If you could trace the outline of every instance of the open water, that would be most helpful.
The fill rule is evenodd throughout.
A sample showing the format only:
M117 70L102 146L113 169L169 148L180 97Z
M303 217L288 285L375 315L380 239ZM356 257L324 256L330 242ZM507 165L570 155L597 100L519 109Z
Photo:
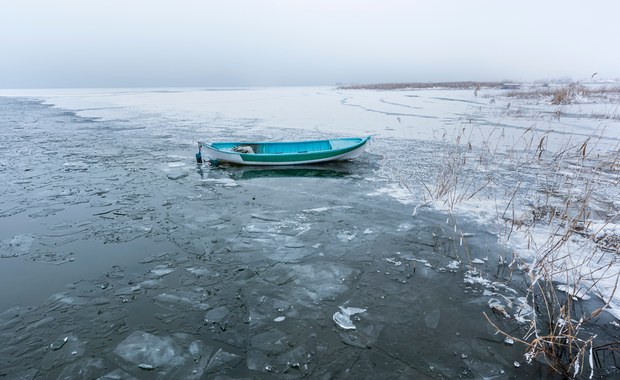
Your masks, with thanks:
M437 147L427 141L379 138L359 160L318 166L275 169L196 165L193 157L197 132L192 124L152 118L101 119L84 117L30 98L0 98L0 195L0 338L0 379L53 379L348 378L354 379L541 378L551 375L543 364L525 364L522 346L507 344L481 315L484 310L497 323L514 331L527 328L493 314L489 304L513 300L510 314L529 313L518 301L525 283L499 259L511 256L492 233L462 219L456 234L454 217L423 207L416 208L384 194L397 180L385 174L385 160L402 160L385 152L414 152L430 158ZM265 137L229 125L249 120L225 120L219 128L211 128L209 137L224 139ZM437 168L432 160L415 160L406 165L407 179L432 178ZM305 131L300 138L318 137L320 132ZM282 129L283 136L297 133Z

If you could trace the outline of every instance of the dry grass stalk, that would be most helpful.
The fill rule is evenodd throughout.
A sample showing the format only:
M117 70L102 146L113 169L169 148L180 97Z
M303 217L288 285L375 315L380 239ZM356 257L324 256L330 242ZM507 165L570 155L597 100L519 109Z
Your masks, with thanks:
M451 212L461 203L488 189L495 182L492 176L481 182L479 176L471 175L481 169L489 170L493 165L509 163L513 168L527 168L534 165L542 169L534 176L542 176L535 181L545 195L544 203L535 207L529 216L518 216L516 203L524 199L518 195L524 186L519 181L506 206L496 207L504 212L500 216L508 224L507 240L516 229L528 236L532 236L533 230L543 222L549 227L549 237L545 242L531 238L531 247L535 252L535 259L528 268L529 286L527 300L534 313L526 333L520 338L505 332L485 314L485 318L501 333L526 346L525 356L528 361L539 360L566 378L581 376L587 370L592 377L599 356L605 348L616 349L620 344L595 346L596 336L590 334L584 327L601 313L610 303L616 290L620 273L613 273L611 263L596 264L602 258L598 244L591 244L599 234L590 230L595 219L591 205L597 187L607 180L606 186L610 185L605 175L611 172L620 179L620 149L608 156L613 159L593 155L597 142L589 138L576 144L570 142L555 152L549 152L547 135L535 139L532 129L527 129L519 143L522 147L519 154L498 154L498 142L492 150L489 137L484 149L474 150L469 142L472 132L462 127L454 143L444 153L440 172L435 186L426 186L431 200L443 202ZM590 312L576 312L575 301L579 295L596 290L603 280L615 279L616 286L600 308ZM574 250L576 236L584 242ZM566 285L560 290L557 286L559 279ZM558 95L559 101L570 93ZM571 177L565 177L567 172L573 173Z

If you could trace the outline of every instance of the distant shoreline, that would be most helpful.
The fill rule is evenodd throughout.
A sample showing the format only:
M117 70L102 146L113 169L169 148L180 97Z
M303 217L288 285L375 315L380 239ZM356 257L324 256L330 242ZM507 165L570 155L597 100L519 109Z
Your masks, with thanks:
M479 82L473 81L455 81L453 82L418 82L396 83L361 84L357 85L351 85L339 86L338 89L350 90L351 89L373 89L388 90L411 89L444 88L461 89L468 89L480 87L493 88L500 88L506 85L506 82L487 82L483 81Z

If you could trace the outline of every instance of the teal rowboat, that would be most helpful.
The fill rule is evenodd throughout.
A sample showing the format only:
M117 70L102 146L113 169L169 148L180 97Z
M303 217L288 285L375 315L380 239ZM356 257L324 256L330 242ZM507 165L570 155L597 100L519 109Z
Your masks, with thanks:
M323 140L288 142L217 142L208 144L199 142L199 151L196 155L197 161L202 163L202 153L211 161L219 162L220 161L243 165L289 165L310 164L338 160L348 160L360 156L364 151L371 136L363 138L343 138Z

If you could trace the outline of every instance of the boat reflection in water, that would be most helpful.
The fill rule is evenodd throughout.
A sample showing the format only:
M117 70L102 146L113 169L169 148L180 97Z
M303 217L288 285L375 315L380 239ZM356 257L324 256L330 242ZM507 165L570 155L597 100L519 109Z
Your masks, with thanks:
M236 180L246 180L258 178L300 177L331 178L338 178L350 176L352 173L350 167L345 163L336 164L330 165L325 164L321 165L286 166L272 167L253 167L249 166L241 167L229 167L228 170L231 173L231 177Z
M350 176L356 172L352 166L352 162L334 162L317 165L307 165L273 166L269 167L263 166L244 166L225 164L220 164L215 166L198 164L196 170L202 179L211 178L211 179L222 178L227 178L235 180L246 180L260 178L273 178L296 177L319 178L341 178Z

